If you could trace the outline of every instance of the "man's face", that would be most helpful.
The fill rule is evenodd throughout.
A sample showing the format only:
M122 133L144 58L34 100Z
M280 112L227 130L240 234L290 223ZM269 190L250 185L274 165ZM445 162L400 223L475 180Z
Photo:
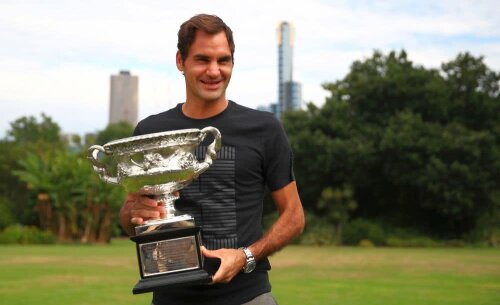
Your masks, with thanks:
M184 72L186 83L187 100L195 100L207 102L225 101L225 91L229 83L232 73L233 63L230 48L225 33L221 32L213 35L207 33L201 30L198 30L194 41L190 47L186 60L183 63L179 52L177 52L176 59L177 66L180 71Z

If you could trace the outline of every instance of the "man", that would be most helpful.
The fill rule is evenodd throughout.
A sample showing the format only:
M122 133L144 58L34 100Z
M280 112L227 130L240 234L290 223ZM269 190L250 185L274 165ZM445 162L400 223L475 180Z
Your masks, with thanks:
M181 192L176 204L178 210L193 215L197 224L201 226L203 243L202 252L206 259L206 268L213 276L213 284L164 290L153 293L153 304L214 304L223 305L256 304L276 304L270 293L271 288L267 273L270 267L267 257L283 247L302 232L304 225L304 215L293 174L291 149L281 125L271 114L244 107L226 99L225 93L231 77L234 61L234 43L231 30L219 17L201 14L193 17L181 25L178 35L178 51L176 55L176 66L185 77L186 101L167 111L147 118L137 125L134 135L181 129L213 126L219 129L222 135L222 148L212 167ZM120 213L121 225L132 235L134 225L142 224L145 220L159 218L165 211L153 199L130 193ZM280 217L263 236L261 226L264 190L266 186L270 190Z

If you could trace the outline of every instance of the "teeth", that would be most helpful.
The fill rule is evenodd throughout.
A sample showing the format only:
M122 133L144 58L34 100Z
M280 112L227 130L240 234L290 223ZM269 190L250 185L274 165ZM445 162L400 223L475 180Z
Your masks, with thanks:
M221 81L212 81L202 80L203 83L208 84L217 84Z

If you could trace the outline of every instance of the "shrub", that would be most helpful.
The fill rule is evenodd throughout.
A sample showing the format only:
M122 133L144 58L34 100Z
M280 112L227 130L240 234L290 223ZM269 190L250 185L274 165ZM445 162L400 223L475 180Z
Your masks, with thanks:
M440 242L441 245L445 247L452 247L461 248L466 246L466 243L462 240L455 239L451 240L447 240Z
M338 242L336 237L334 225L330 223L324 218L319 217L311 213L306 213L306 225L303 234L297 239L298 243L306 245L328 245L335 244Z
M32 226L12 225L0 232L0 244L52 244L56 242L56 238L51 232L39 230L38 228Z
M384 231L381 226L377 223L364 219L357 219L347 224L346 225L342 237L344 244L349 245L359 245L360 241L367 239L376 245L385 245L385 235Z
M500 228L497 224L489 227L481 227L474 230L465 235L464 239L468 244L472 244L476 246L493 247L500 247Z
M371 240L367 239L364 239L360 241L358 245L361 247L366 248L371 248L375 247L375 245Z
M0 230L1 230L15 223L16 222L12 212L11 204L7 198L2 196L0 196Z
M435 247L439 245L437 242L432 239L428 237L421 237L405 238L401 238L392 236L387 239L387 246L394 247Z

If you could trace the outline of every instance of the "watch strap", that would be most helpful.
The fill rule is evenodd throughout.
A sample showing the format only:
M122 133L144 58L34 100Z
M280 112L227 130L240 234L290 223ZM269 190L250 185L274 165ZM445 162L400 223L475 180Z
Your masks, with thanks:
M241 247L240 249L243 251L246 257L246 262L244 268L243 266L243 271L244 273L248 273L252 272L255 268L256 265L255 258L250 250L246 247Z

